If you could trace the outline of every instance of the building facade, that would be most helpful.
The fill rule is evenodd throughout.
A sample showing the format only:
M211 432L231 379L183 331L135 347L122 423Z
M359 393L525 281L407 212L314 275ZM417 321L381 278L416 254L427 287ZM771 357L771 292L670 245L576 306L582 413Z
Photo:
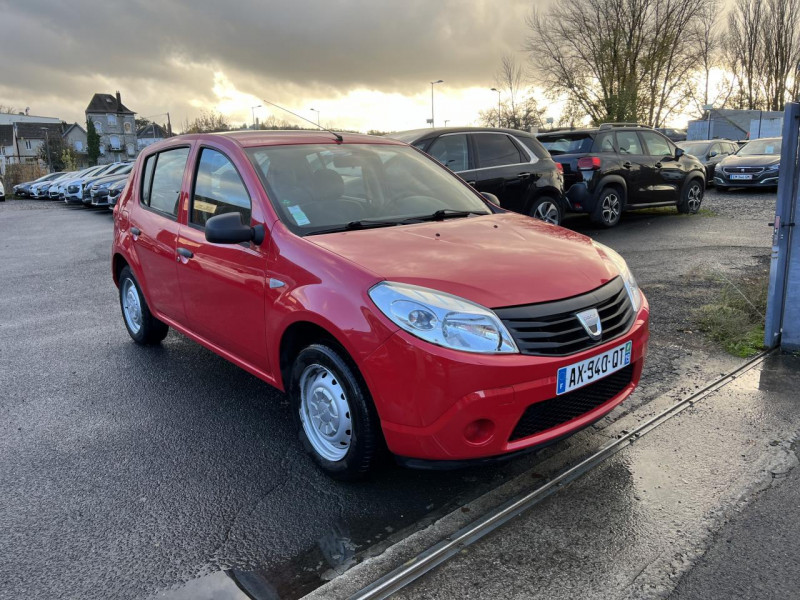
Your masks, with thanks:
M0 120L0 175L5 175L7 166L14 164L29 164L39 162L41 149L48 138L56 138L62 136L62 125L59 119L31 117L24 115L3 115L4 118ZM15 121L13 117L25 117ZM47 162L43 160L42 165Z
M95 94L86 110L86 119L93 122L97 133L100 137L100 155L98 159L98 164L106 164L134 159L138 151L135 124L135 113L122 104L120 93L118 91L115 96L108 94Z

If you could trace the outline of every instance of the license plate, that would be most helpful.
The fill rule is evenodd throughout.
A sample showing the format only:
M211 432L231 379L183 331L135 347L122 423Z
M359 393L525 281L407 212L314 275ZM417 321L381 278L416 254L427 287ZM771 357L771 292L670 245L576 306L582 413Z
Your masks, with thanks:
M582 361L559 369L557 379L557 396L587 385L621 369L630 364L632 347L632 341L628 342L604 353Z
M752 180L753 176L752 174L730 174L730 179L733 180Z

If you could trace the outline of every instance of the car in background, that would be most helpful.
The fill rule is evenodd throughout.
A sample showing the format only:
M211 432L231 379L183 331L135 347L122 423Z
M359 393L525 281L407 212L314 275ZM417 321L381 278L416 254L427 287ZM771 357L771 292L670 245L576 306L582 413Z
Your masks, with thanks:
M621 255L585 236L499 208L437 161L397 140L321 130L180 135L145 147L114 211L110 273L118 290L122 324L139 345L159 344L172 328L286 393L300 442L323 472L337 479L357 479L381 465L384 448L409 467L450 467L503 458L556 441L601 419L632 393L640 380L648 342L649 305Z
M698 158L705 167L706 171L706 182L710 185L713 181L715 169L716 165L727 156L735 154L739 149L738 144L734 141L722 139L716 139L714 140L697 140L678 142L675 144L686 153Z
M63 199L64 191L64 184L70 180L78 176L83 172L89 169L85 169L82 171L74 171L68 172L52 182L48 190L48 195L50 199Z
M25 198L29 197L30 190L30 186L34 184L47 181L51 181L60 177L63 173L58 172L45 175L35 180L21 183L14 186L12 191L14 196L18 198Z
M724 158L717 166L715 171L714 182L718 190L725 191L733 187L750 187L768 188L777 187L778 183L782 138L761 138L748 142L734 155Z
M86 186L89 190L90 202L91 206L96 207L106 207L113 206L117 198L113 198L113 203L109 197L112 186L120 182L124 185L128 178L131 169L126 172L99 178ZM116 187L113 189L122 189Z
M685 129L667 128L656 128L655 130L663 134L667 137L674 142L685 141L687 138L687 132Z
M680 213L695 213L700 209L705 187L705 168L697 158L686 154L664 135L648 127L626 124L603 124L599 128L541 133L537 138L557 162L562 164L567 198L572 211L588 213L593 221L608 227L616 226L625 210L675 205Z
M124 190L130 178L130 174L127 178L118 181L110 185L108 189L107 206L112 211Z
M83 203L83 186L86 179L103 174L120 163L112 163L110 164L93 166L83 171L76 176L65 182L60 184L60 190L59 197L63 199L66 204ZM63 188L63 193L60 192Z
M31 184L29 188L28 197L38 199L45 198L43 199L49 198L48 191L52 184L65 174L65 172L56 173L59 176L54 179Z
M563 194L564 188L561 170L534 136L526 132L511 129L491 128L431 128L389 134L387 137L408 143L431 156L461 177L480 192L490 193L497 197L502 208L533 217L559 226L567 208Z
M95 182L117 175L125 175L129 174L133 166L133 162L123 162L114 164L109 168L102 172L86 178L83 180L82 191L82 203L86 206L92 206L91 187Z

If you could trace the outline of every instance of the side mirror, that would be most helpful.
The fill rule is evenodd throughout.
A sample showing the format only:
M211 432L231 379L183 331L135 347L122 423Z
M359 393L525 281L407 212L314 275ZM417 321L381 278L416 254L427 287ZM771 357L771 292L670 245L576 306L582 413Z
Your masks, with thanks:
M676 159L680 159L685 153L684 154L684 150L679 147L676 147L675 153L675 157Z
M708 155L708 159L718 156L718 152L714 151L711 151Z
M494 204L498 206L500 206L500 202L498 197L496 195L486 192L481 192L481 194L485 199Z
M205 237L208 242L223 244L234 244L251 241L257 245L263 243L265 236L265 230L263 225L259 225L252 227L242 224L240 212L222 214L212 217L206 222L205 233Z

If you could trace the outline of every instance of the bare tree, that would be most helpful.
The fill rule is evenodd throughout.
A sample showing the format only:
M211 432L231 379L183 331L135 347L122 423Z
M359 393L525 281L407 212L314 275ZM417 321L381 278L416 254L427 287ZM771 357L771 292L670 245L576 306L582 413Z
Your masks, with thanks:
M768 109L775 111L783 109L790 83L790 78L796 79L797 68L800 57L800 0L767 0L767 10L768 16L766 24L765 45L765 60L766 70L765 93Z
M534 10L526 21L531 32L525 47L530 53L534 70L552 97L572 97L594 122L639 120L655 126L661 125L673 113L683 108L688 101L687 83L694 75L697 59L693 55L696 39L693 26L711 0L576 0L571 3L556 3L546 12Z
M749 109L757 109L763 107L761 89L759 79L764 68L765 22L764 0L736 0L733 8L729 14L726 44L728 51L728 67L736 76L737 92L736 96L738 108Z
M17 112L13 107L6 105L0 104L0 114L14 114Z
M231 129L230 123L225 115L211 111L203 111L200 116L190 122L186 120L183 126L183 133L204 133L228 131Z
M484 126L496 126L522 130L529 130L533 127L542 127L545 109L539 107L537 102L532 96L533 91L526 78L522 67L512 55L503 55L501 62L501 66L495 77L496 87L500 94L501 101L498 106L479 113L478 121Z

